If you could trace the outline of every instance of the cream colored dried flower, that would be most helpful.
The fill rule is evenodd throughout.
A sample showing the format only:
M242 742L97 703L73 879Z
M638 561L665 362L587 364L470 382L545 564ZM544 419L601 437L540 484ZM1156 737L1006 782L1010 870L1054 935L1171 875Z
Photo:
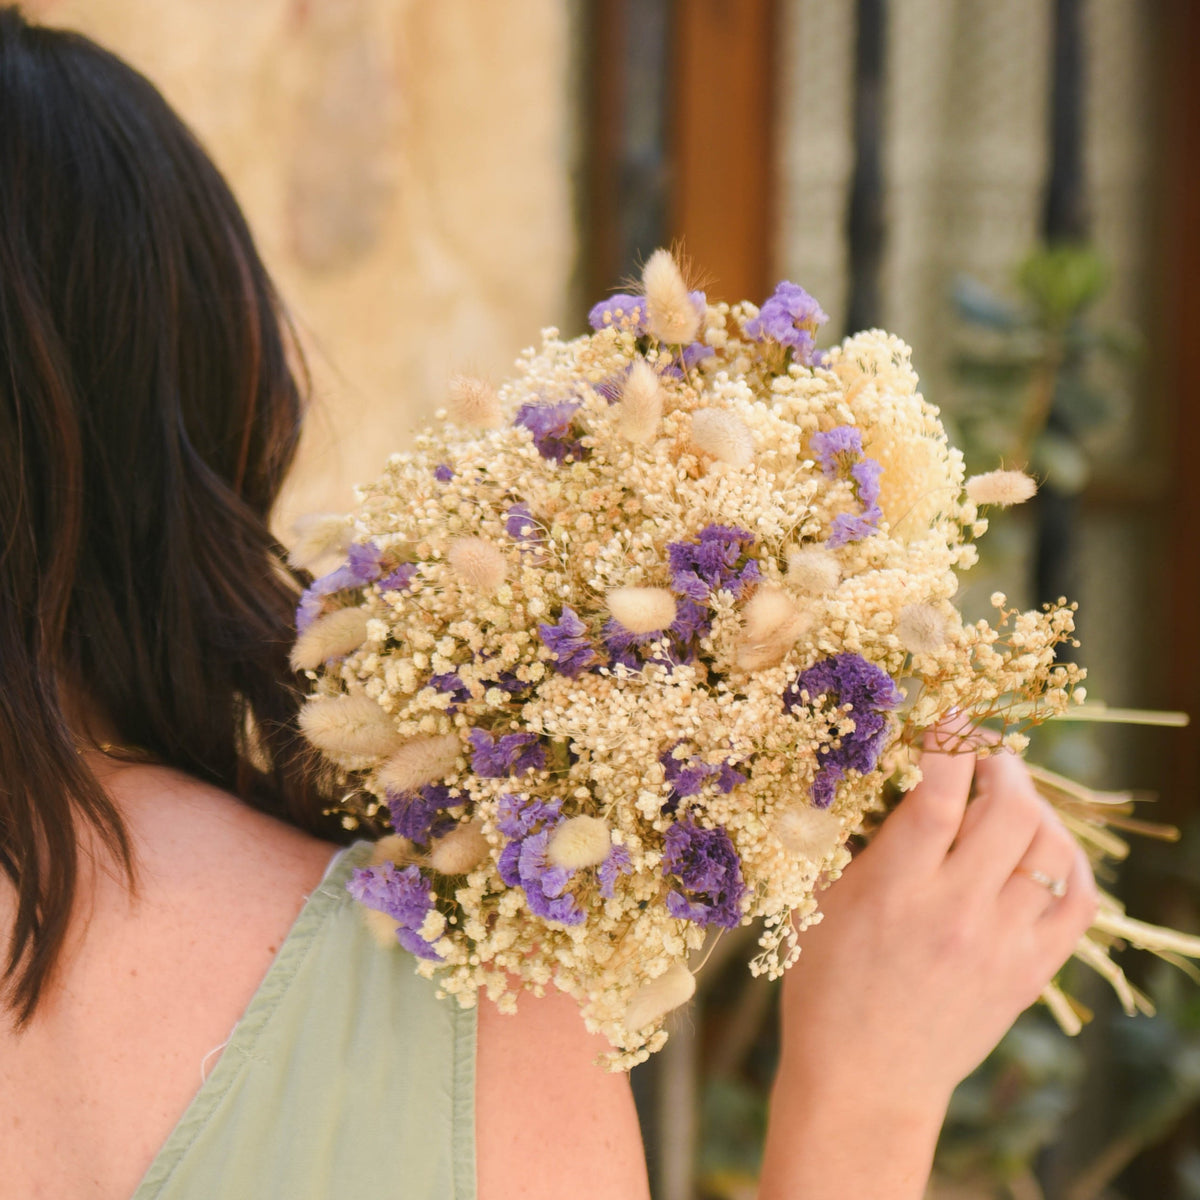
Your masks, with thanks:
M675 597L668 589L655 587L629 587L613 588L606 596L606 603L610 613L617 622L631 633L643 634L666 629L676 620L677 604Z
M1028 500L1037 492L1036 482L1024 472L1016 470L996 470L968 478L965 485L968 498L977 506L989 505L1012 506Z
M359 606L336 610L315 620L298 638L291 652L290 660L293 671L314 670L327 661L348 654L362 645L367 636L367 615Z
M447 561L463 582L473 589L485 595L494 594L504 582L508 571L507 561L502 551L486 539L472 536L456 539L449 544L446 555Z
M899 612L896 633L901 642L910 653L917 654L931 653L945 644L948 634L946 617L937 607L927 604L911 604L903 607Z
M599 865L608 857L612 846L610 828L603 819L581 815L563 821L553 832L548 842L546 852L548 861L554 866L574 870Z
M310 571L324 559L345 554L352 540L353 530L349 520L343 515L331 513L313 513L298 518L293 525L288 560L295 567Z
M398 923L396 919L387 913L380 910L359 906L364 922L373 940L382 947L388 949L399 948L399 943L397 936Z
M399 738L392 718L367 696L320 697L310 699L300 711L298 720L301 731L318 748L341 764L350 760L385 756L396 748Z
M486 381L465 375L456 375L450 378L448 387L447 412L450 419L459 425L470 428L496 428L502 424L503 416L501 405L495 390Z
M378 772L378 783L388 790L409 791L426 784L441 780L454 771L461 749L459 738L453 734L423 736L408 740Z
M796 641L811 626L811 617L801 612L787 591L775 585L767 584L758 588L743 610L744 631L736 652L737 664L744 669L754 671L776 665L784 658Z
M629 1032L636 1032L656 1022L667 1013L688 1002L695 993L696 986L695 977L684 964L676 962L666 972L643 986L633 995L626 1009L624 1023Z
M688 287L678 266L670 252L660 248L652 254L643 270L642 281L647 303L647 323L650 334L662 342L673 345L688 344L695 340L701 328L702 315L690 296Z
M812 595L822 595L835 589L840 581L841 569L837 556L820 546L801 546L792 549L787 553L788 571L788 582L802 592Z
M372 848L370 861L372 865L379 865L388 862L396 864L405 864L411 862L413 854L413 843L408 839L397 834L390 834L379 839Z
M430 851L430 865L442 875L462 875L472 870L487 858L490 847L479 823L475 821L468 821L458 825L448 833L434 841Z
M829 810L813 807L784 810L774 821L773 832L785 849L802 861L818 862L835 849L844 840L841 820Z
M715 408L700 408L691 415L691 442L693 446L718 459L735 466L746 466L753 460L754 440L751 431L739 417L727 410Z
M659 378L651 366L642 358L638 358L630 368L622 389L618 419L618 430L625 439L636 444L643 444L652 440L658 429L664 407L664 392Z

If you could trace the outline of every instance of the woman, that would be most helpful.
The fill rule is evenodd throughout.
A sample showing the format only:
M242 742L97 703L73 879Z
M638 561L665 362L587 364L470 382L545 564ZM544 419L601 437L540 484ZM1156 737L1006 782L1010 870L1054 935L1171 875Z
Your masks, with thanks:
M29 26L13 7L0 16L0 774L0 924L8 935L0 1063L0 1197L98 1198L391 1195L471 1197L646 1196L645 1166L627 1080L594 1067L597 1045L566 998L524 999L516 1017L458 1012L397 958L367 944L341 884L365 847L338 855L319 785L294 729L300 697L286 664L299 581L265 526L294 450L303 401L289 329L232 196L195 141L147 81L83 37ZM774 1093L762 1196L920 1197L949 1093L1045 984L1092 919L1096 897L1087 864L1011 756L941 755L931 746L923 780L832 891L783 992L784 1050Z

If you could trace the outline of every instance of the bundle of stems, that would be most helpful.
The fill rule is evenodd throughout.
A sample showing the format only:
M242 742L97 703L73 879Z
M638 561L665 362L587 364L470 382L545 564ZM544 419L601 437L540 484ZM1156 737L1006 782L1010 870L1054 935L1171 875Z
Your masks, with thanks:
M1130 847L1124 833L1170 842L1180 839L1178 827L1134 817L1135 806L1152 798L1127 791L1104 791L1090 787L1041 766L1028 765L1038 792L1051 804L1066 827L1079 840L1094 868L1106 862L1121 862L1129 855ZM1127 946L1153 954L1181 970L1200 983L1200 970L1189 960L1200 959L1200 937L1129 917L1121 901L1101 888L1099 910L1093 926L1077 945L1073 957L1091 968L1111 985L1127 1015L1154 1015L1154 1002L1131 983L1111 954ZM1178 712L1115 708L1090 702L1070 709L1054 719L1108 723L1182 727L1188 724L1188 715ZM1066 1034L1077 1034L1092 1015L1088 1008L1053 981L1042 993L1042 999Z

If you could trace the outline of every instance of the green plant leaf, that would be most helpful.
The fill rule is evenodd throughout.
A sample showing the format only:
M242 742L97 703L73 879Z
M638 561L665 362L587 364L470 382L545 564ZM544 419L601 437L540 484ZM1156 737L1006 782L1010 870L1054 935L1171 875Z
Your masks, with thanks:
M1021 265L1018 271L1018 283L1044 321L1055 327L1061 327L1093 303L1105 290L1109 281L1109 272L1104 259L1095 249L1087 245L1063 243L1036 249Z

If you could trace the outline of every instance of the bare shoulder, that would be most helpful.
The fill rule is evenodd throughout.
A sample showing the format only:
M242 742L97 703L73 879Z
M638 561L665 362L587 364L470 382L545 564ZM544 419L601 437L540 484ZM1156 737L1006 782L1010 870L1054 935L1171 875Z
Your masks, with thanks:
M169 1002L179 987L194 984L207 1001L208 1032L231 1027L252 995L307 898L319 884L336 847L256 811L226 793L175 772L153 768L114 781L110 788L129 830L135 853L136 885L132 894L98 878L92 892L94 909L79 951L78 966L82 971L117 944L128 946L129 969L150 988L162 988L165 1012L179 1008ZM156 999L148 990L147 1005Z
M318 885L336 848L253 811L232 796L164 768L138 766L103 780L125 821L135 852L137 887L132 893L103 853L85 851L77 913L67 952L50 991L26 1029L0 1031L0 1159L7 1167L0 1195L128 1196L186 1107L260 983L310 892Z
M478 1195L481 1200L549 1200L563 1195L641 1200L649 1196L643 1147L627 1075L608 1073L594 1061L608 1046L602 1037L588 1034L573 999L554 991L544 998L522 997L515 1015L502 1015L492 1003L481 999L478 1023L476 1122Z
M249 807L234 796L175 771L153 766L115 777L108 786L132 835L143 885L151 890L183 883L216 893L227 887L239 895L254 894L256 877L273 889L290 877L304 890L319 880L336 847Z

